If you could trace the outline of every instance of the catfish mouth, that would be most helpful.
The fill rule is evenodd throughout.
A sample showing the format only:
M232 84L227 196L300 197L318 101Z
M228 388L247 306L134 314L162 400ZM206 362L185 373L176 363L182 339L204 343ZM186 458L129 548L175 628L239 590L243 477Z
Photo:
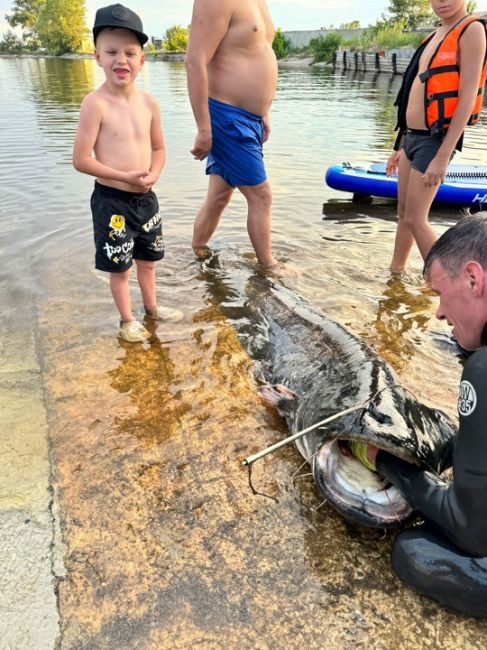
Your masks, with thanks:
M313 473L316 483L331 505L349 519L369 527L386 528L398 527L412 512L412 508L396 487L375 471L371 471L352 455L349 444L351 440L342 436L324 444L314 458Z

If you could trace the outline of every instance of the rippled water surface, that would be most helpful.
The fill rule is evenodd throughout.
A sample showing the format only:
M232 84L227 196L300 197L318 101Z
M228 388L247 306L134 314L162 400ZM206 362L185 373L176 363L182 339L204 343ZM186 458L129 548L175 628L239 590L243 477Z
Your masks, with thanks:
M180 307L186 316L180 324L156 327L150 346L129 346L116 339L117 321L106 278L95 270L89 202L93 179L73 170L70 159L79 106L83 96L103 81L93 60L0 59L0 175L2 182L1 294L3 328L14 333L3 352L11 364L21 363L25 342L34 330L45 389L53 483L59 497L67 575L58 588L64 648L286 647L389 648L396 647L481 648L487 628L450 614L401 586L390 571L388 556L392 536L351 526L325 505L314 511L320 500L305 477L295 486L290 479L302 461L291 447L255 465L254 482L278 501L252 496L240 460L285 434L283 423L259 399L251 361L242 350L233 329L215 305L215 286L209 287L204 265L194 260L190 245L193 219L207 187L202 165L189 156L194 134L183 65L148 61L139 82L160 101L169 162L156 187L164 222L167 253L157 270L159 302ZM385 160L393 144L395 115L392 105L400 77L343 74L321 69L282 69L272 115L273 132L264 152L274 193L273 236L275 255L295 271L278 280L375 347L417 397L453 414L461 366L443 325L434 320L436 298L422 286L420 256L415 252L406 276L392 279L387 270L395 231L395 206L387 202L359 206L323 184L326 167L337 162ZM212 243L223 269L254 268L255 260L245 229L245 203L235 194ZM486 162L487 130L485 122L469 131L457 162ZM439 233L458 219L458 210L435 209L431 217ZM134 303L139 298L134 281Z

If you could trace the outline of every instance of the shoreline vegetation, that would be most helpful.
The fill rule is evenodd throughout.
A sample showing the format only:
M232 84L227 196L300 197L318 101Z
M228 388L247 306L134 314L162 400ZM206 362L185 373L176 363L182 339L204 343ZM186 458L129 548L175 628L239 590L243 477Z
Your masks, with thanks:
M300 67L341 67L342 52L353 53L357 52L375 56L379 51L382 56L387 56L390 51L403 51L402 58L409 58L409 53L413 51L425 36L423 32L404 33L399 24L389 26L373 27L362 30L353 38L343 38L339 31L331 31L324 36L311 39L307 46L293 47L291 42L278 27L273 46L279 65ZM144 49L146 60L155 60L175 62L184 62L188 31L181 28L174 32L168 31L165 38L148 44ZM9 48L10 52L0 48L0 57L17 57L79 59L93 58L92 45L87 41L78 51L58 53L46 51L46 48L27 49L23 47Z
M302 66L333 66L338 52L344 49L348 51L371 53L402 49L407 50L415 49L424 37L424 33L415 33L405 34L398 38L397 29L387 30L387 34L383 33L381 37L367 35L368 30L362 30L362 35L356 37L344 39L338 32L331 32L325 36L311 39L308 45L300 47L293 47L282 31L278 28L273 46L279 64ZM18 57L49 58L53 57L67 59L92 58L94 53L85 46L76 51L60 52L51 52L44 48L27 48L18 44L14 47L12 43L6 47L0 47L0 57ZM186 47L176 48L162 46L167 44L162 41L159 48L153 43L149 43L144 49L146 60L179 61L184 61Z
M357 20L312 31L284 32L278 27L272 45L279 63L291 65L340 65L342 58L338 53L345 51L353 54L348 57L357 59L358 52L361 58L393 52L401 58L408 58L428 33L436 28L437 20L431 10L429 0L391 0L387 12L375 24L362 28ZM92 55L93 45L90 33L86 26L84 0L64 0L61 8L58 0L13 0L12 10L5 17L10 26L21 30L20 36L12 30L7 31L0 40L0 55L55 56L74 58ZM144 50L147 59L176 61L183 60L189 36L189 27L174 25L166 30L162 38L151 37ZM467 11L473 12L477 4L476 0L468 0Z

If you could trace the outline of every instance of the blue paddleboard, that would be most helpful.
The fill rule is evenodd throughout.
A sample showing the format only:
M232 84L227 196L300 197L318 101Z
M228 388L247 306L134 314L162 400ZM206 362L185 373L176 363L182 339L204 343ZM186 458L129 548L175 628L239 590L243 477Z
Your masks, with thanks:
M354 166L349 163L328 167L324 180L329 187L362 196L372 196L397 199L397 177L387 177L385 171L386 163L374 163ZM435 203L439 203L463 206L484 206L487 210L487 165L464 165L450 165L444 183L439 186L435 199Z

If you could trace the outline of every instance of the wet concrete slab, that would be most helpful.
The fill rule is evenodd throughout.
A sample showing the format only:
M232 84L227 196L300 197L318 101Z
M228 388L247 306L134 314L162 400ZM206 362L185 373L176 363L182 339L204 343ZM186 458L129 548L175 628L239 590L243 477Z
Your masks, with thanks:
M37 357L33 325L35 321L33 310L28 304L20 304L17 310L5 311L2 316L0 330L0 351L2 362L0 372L0 396L2 428L0 434L1 463L0 488L0 649L5 650L46 650L54 647L58 633L58 615L55 591L56 581L55 572L59 572L62 565L57 559L54 532L53 496L50 490L47 427L42 378Z
M176 326L159 325L151 344L138 346L117 342L111 323L95 335L89 328L99 304L77 311L66 298L44 303L39 310L39 327L42 334L42 361L48 411L53 483L58 493L66 573L58 585L61 634L58 647L64 650L158 650L178 648L283 648L391 649L395 648L484 649L487 623L457 616L404 587L393 575L388 557L393 536L351 525L320 501L308 476L298 453L292 446L254 465L252 481L259 491L274 498L253 495L241 460L285 434L283 422L260 401L251 362L241 348L233 329L202 296L189 296L185 320Z

